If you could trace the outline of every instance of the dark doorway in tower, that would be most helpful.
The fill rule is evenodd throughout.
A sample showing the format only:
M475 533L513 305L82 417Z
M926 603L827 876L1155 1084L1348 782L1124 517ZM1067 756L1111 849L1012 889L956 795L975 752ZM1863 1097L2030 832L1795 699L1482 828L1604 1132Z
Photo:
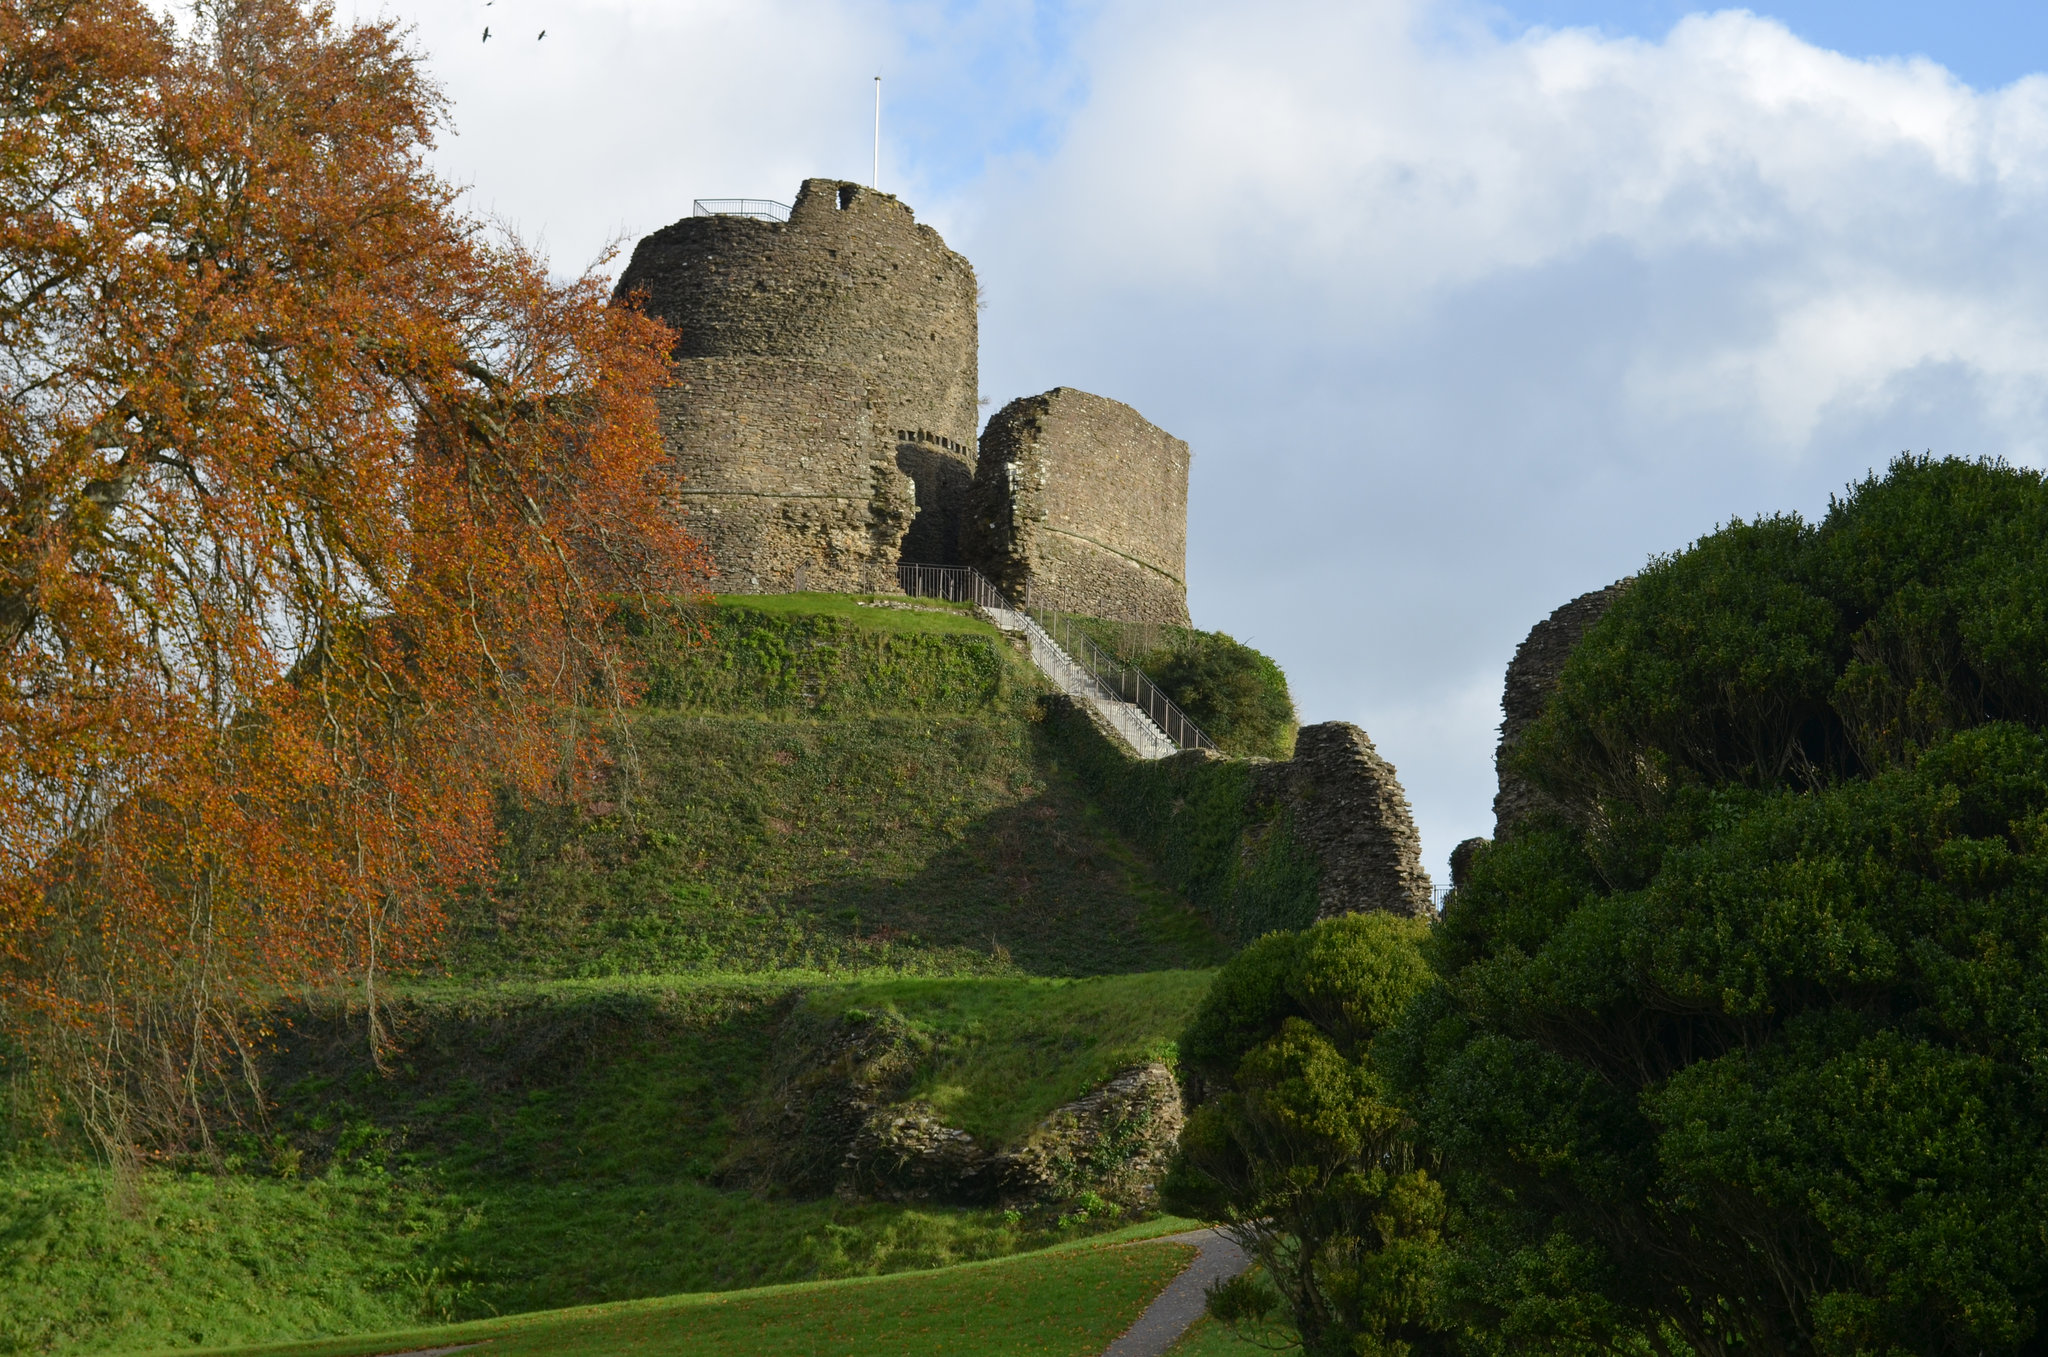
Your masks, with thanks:
M924 564L960 564L960 529L972 476L971 452L955 441L920 430L898 430L897 465L914 482L917 510L900 547L902 561Z

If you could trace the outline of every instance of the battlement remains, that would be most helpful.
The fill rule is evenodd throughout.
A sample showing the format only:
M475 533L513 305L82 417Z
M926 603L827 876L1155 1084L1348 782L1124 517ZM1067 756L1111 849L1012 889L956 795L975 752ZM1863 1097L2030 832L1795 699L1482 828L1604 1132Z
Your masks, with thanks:
M1189 625L1185 580L1187 490L1191 456L1188 445L1148 421L1128 405L1064 386L1012 402L995 415L984 432L961 538L962 555L1014 597L1029 595L1044 606L1105 618Z

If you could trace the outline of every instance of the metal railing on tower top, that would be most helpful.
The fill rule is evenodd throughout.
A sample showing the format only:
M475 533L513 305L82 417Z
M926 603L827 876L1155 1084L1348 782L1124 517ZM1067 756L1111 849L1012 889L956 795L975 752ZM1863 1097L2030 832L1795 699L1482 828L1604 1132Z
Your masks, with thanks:
M788 222L792 210L790 205L768 200L738 198L734 199L695 199L692 204L692 215L698 217L724 215L745 217L778 222Z
M968 603L990 611L1012 614L1025 622L1084 676L1094 691L1090 695L1107 702L1127 704L1177 750L1218 748L1144 672L1110 654L1082 629L1074 616L1036 605L1028 596L1021 607L1007 598L993 583L973 567L903 563L899 567L899 582L905 594Z

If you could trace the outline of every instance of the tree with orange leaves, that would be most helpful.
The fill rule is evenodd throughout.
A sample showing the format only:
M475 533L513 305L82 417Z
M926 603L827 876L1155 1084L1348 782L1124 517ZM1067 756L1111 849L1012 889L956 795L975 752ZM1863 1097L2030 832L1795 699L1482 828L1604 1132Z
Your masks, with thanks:
M392 22L338 25L328 7L294 0L204 0L181 27L130 0L0 0L0 843L0 1018L106 1144L188 1144L207 1135L205 1106L251 1064L253 1005L282 988L350 979L363 987L375 1041L378 977L421 956L440 926L439 899L492 866L494 795L572 790L591 772L604 718L630 695L608 619L623 599L656 614L704 573L705 560L668 511L652 394L666 371L668 332L636 311L608 306L602 277L555 284L539 260L465 216L425 160L444 106Z

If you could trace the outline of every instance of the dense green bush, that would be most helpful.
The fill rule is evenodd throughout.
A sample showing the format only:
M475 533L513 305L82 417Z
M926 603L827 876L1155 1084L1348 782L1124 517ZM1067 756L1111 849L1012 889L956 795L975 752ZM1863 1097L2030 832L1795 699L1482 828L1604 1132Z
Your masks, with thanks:
M1384 914L1327 919L1300 933L1274 933L1248 946L1221 971L1179 1045L1182 1074L1197 1099L1162 1194L1170 1210L1230 1224L1262 1264L1263 1280L1242 1280L1212 1293L1211 1312L1228 1325L1258 1330L1280 1309L1311 1357L1443 1349L1435 1299L1444 1211L1443 1193L1418 1152L1412 1123L1372 1060L1376 1040L1431 982L1420 946L1427 925Z
M1070 621L1111 654L1145 672L1226 754L1283 759L1291 757L1297 726L1296 715L1284 673L1273 659L1227 635L1162 624L1072 617Z
M2048 490L2039 476L1998 465L1904 459L1836 501L1818 525L1787 516L1730 525L1645 571L1572 655L1548 710L1519 750L1519 771L1554 798L1554 814L1479 853L1431 945L1445 984L1416 1003L1395 1040L1403 1082L1438 1150L1463 1221L1456 1288L1469 1330L1504 1348L1864 1353L2040 1351L2048 1277L2048 737Z
M1228 754L1284 759L1291 756L1297 726L1294 708L1284 674L1271 658L1221 632L1186 631L1177 634L1170 644L1147 655L1140 665L1186 714Z

